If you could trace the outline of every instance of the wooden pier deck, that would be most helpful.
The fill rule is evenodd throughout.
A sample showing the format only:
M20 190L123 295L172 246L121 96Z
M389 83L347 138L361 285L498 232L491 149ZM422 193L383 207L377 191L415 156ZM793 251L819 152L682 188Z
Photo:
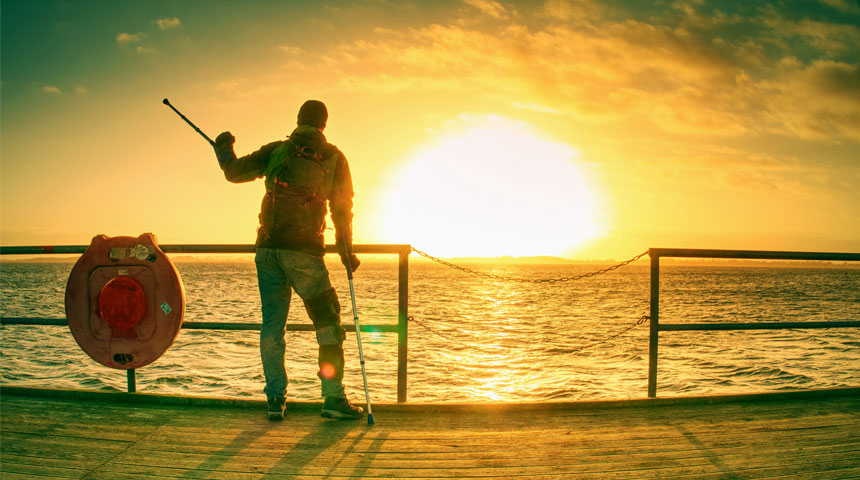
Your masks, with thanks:
M860 478L860 388L833 394L775 395L557 404L445 405L377 405L374 410L376 425L368 426L364 420L339 422L319 418L316 405L294 404L283 422L267 421L262 402L182 405L195 402L121 394L82 394L58 396L9 387L2 390L0 412L2 416L0 474L1 479L121 479L180 478L223 479L342 479L369 478L432 479L692 478L746 479L751 478Z

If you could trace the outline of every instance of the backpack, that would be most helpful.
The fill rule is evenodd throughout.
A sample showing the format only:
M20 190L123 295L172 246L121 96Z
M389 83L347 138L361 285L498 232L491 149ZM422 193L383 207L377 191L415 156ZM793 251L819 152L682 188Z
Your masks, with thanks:
M323 142L313 145L298 145L289 138L272 152L265 173L266 194L263 199L259 219L262 227L273 243L285 245L318 242L325 229L326 203L334 182L334 171L337 164L337 150Z

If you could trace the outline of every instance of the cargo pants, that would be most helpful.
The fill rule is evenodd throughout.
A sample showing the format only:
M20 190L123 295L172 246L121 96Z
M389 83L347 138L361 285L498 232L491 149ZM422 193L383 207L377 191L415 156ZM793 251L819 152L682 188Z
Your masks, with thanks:
M285 366L285 333L286 323L293 289L305 302L332 288L328 272L322 257L291 250L259 247L256 251L255 261L262 307L262 323L260 335L260 350L266 385L263 392L269 397L285 397L288 379ZM322 397L335 396L344 396L342 338L339 343L324 345L318 334L317 338L320 345L320 364L323 371L324 356L334 358L325 359L325 363L334 363L337 371L335 375L320 375L322 392ZM338 321L337 329L341 328Z

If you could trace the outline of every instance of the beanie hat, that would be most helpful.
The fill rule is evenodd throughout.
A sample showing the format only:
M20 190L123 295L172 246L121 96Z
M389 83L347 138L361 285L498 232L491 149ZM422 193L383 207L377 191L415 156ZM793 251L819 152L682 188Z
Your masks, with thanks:
M315 127L322 130L326 125L328 115L326 107L323 102L316 100L307 100L301 107L298 113L298 125L307 125Z

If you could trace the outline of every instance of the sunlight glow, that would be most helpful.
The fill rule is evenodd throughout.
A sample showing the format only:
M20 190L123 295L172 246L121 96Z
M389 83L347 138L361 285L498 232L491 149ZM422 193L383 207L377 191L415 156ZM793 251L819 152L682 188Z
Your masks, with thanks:
M481 122L441 136L440 142L414 155L396 178L387 206L384 229L387 238L411 244L436 256L512 256L563 255L601 236L603 229L599 222L599 201L579 162L580 153L574 148L542 138L525 124L496 117L486 117Z

